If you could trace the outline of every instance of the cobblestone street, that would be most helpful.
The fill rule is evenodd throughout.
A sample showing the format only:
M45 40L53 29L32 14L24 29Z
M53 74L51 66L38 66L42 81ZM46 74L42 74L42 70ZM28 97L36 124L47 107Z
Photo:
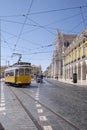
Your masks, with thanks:
M87 129L87 125L86 121L87 117L87 88L71 85L62 83L57 81L49 80L46 79L42 84L38 83L37 84L34 80L31 85L32 86L22 87L14 87L7 85L5 85L2 81L1 85L0 94L1 94L0 107L0 121L3 126L5 129L6 130L34 130L38 129L38 125L42 130L68 130L85 130Z

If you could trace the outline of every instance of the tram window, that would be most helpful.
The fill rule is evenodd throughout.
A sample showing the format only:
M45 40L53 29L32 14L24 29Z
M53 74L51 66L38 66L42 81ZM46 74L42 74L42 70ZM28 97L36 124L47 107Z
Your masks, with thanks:
M10 72L10 76L14 76L14 72L12 72L14 71Z
M20 68L22 69L19 69L19 75L24 75L24 69Z
M14 72L12 71L10 71L6 73L5 76L14 76Z
M11 75L10 74L8 71L6 74L5 72L5 75L6 77Z
M30 75L31 73L31 69L29 69Z
M25 75L29 75L29 68L25 68Z
M19 73L18 69L16 69L15 74L17 77L19 74L18 71Z
M5 73L5 76L9 76L9 73Z

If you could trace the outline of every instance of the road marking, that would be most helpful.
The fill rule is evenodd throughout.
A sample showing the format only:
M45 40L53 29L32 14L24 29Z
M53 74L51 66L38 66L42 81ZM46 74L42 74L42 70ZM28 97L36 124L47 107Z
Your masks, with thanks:
M6 103L1 103L0 105L1 107L6 105L4 104Z
M40 104L36 104L36 107L41 107L41 105Z
M39 100L39 98L37 97L34 99Z
M4 99L6 98L1 96L1 100L6 100Z
M5 100L1 100L1 103L5 103Z
M4 99L6 98L1 96L1 100Z
M36 96L39 96L39 93L37 91Z
M39 119L40 117L40 121L47 121L47 120L46 116L40 116Z
M6 115L6 112L3 112L3 115Z
M40 96L37 95L34 97L38 98Z
M3 86L1 86L1 95L0 106L0 110L4 116L5 115L6 115L5 109L6 111L5 102L5 98L4 93Z
M43 129L46 130L53 130L51 126L43 126Z
M41 109L37 109L38 113L43 113L43 110Z
M0 111L2 111L6 110L5 107L0 107Z

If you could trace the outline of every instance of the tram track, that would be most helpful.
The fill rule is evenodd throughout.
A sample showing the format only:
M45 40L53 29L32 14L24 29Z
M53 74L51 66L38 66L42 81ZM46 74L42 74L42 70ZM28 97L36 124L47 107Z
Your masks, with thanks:
M48 107L46 106L48 105L44 104L40 101L36 99L30 94L26 92L21 89L18 91L20 91L24 94L26 95L34 101L38 102L38 103L44 107L46 109L56 116L61 119L66 123L76 130L80 130L80 128L79 128L73 123L69 120L67 119L59 113L55 112L55 111ZM26 112L34 123L39 130L44 130L42 126L41 127L41 123L40 125L39 123L29 111L24 105L22 102L12 89L11 88L9 89L13 92L17 99L20 103Z
M29 113L29 111L22 102L12 89L10 86L9 88L13 94L14 94L16 98L19 102L27 114L33 122L37 128L39 130L44 130L42 127L34 117L31 113L30 111Z

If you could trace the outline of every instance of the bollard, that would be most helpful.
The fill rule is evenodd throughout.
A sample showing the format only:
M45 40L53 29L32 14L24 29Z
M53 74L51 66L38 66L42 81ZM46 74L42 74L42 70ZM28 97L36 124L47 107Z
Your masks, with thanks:
M0 130L5 130L2 125L0 122Z

